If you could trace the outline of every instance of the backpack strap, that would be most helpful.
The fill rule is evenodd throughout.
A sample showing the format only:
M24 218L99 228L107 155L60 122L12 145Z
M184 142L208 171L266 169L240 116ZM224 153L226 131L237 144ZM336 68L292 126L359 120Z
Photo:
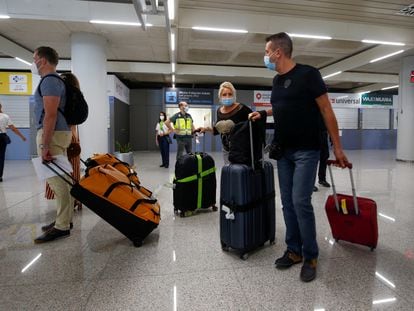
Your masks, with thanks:
M39 94L42 98L43 96L41 92L41 85L45 78L48 77L52 76L61 80L64 84L66 90L66 85L64 79L59 76L55 74L48 74L43 77L42 78L39 83L38 88ZM38 122L38 124L41 124L41 120L43 119L44 115L44 110L43 108L41 116ZM64 117L64 114L62 110L58 106L58 110Z

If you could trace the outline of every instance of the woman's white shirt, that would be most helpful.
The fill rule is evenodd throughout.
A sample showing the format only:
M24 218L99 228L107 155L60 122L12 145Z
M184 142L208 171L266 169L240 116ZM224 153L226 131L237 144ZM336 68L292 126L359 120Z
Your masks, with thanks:
M11 125L13 125L13 124L10 118L7 114L3 113L0 113L0 133L5 133L7 132L7 128Z

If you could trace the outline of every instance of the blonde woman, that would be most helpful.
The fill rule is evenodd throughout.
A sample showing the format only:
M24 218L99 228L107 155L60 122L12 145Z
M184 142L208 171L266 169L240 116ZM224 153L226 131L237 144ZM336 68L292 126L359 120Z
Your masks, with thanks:
M201 131L209 131L216 135L220 134L222 142L223 156L225 164L229 163L228 157L229 153L229 135L230 131L235 124L248 120L248 116L253 111L248 107L238 102L237 103L236 90L231 82L223 82L219 88L218 96L221 106L217 110L217 115L216 122L213 128L205 128Z

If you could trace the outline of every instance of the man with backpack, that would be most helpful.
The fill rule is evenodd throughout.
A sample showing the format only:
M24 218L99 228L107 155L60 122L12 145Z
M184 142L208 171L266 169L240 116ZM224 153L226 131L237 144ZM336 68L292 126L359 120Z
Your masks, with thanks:
M31 68L32 73L40 75L42 78L34 95L35 99L34 111L37 128L37 135L36 139L37 147L37 151L42 160L48 162L52 160L55 156L62 155L66 156L66 149L70 145L72 137L72 132L70 126L67 122L63 113L66 103L66 89L65 84L56 71L59 57L57 53L53 48L43 46L38 48L34 51L33 62ZM70 224L72 220L73 208L73 199L70 194L70 186L57 175L46 180L55 194L57 206L57 213L56 220L50 224L42 227L43 234L34 240L35 243L42 243L69 236L70 234Z

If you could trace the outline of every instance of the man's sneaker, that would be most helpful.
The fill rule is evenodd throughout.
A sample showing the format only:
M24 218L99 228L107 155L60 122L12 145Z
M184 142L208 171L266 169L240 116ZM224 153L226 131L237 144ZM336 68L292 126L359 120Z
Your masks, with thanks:
M305 261L301 269L300 276L301 280L304 282L309 282L315 279L316 275L317 259L311 259L309 260L305 260Z
M38 244L47 242L55 240L60 238L67 237L70 235L70 230L59 230L53 227L53 228L46 232L45 233L34 240L34 243Z
M49 224L41 227L41 230L44 232L46 232L53 228L55 224L55 222L53 222ZM73 224L74 223L70 222L70 229L73 229Z
M302 261L302 256L288 250L287 250L282 257L278 258L275 262L276 268L281 269L288 268L295 264L301 263Z
M328 187L332 186L325 180L320 180L319 183L321 185L324 187L330 188Z

